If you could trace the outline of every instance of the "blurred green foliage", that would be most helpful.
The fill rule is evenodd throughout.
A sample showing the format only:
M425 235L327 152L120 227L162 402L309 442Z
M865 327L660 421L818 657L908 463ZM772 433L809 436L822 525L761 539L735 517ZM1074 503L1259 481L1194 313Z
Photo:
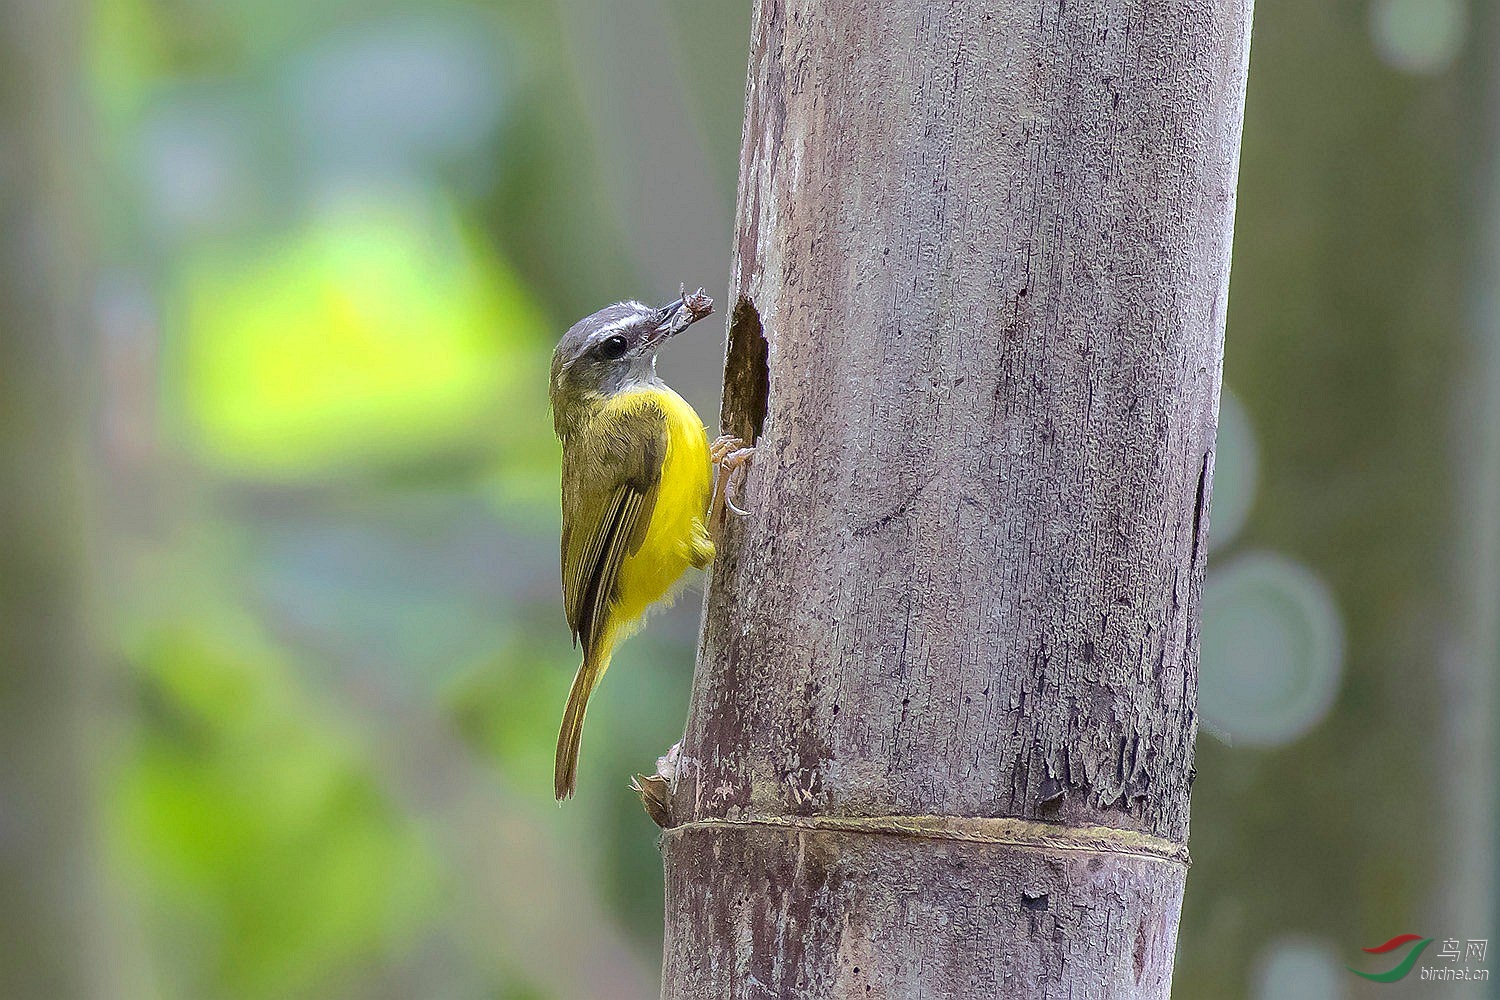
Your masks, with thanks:
M121 887L119 927L138 958L129 994L185 998L574 996L612 982L622 996L647 996L660 935L660 893L650 829L622 783L627 771L648 768L680 730L691 660L691 606L619 661L616 706L593 713L585 796L563 817L551 803L548 774L558 715L576 661L556 602L557 456L545 389L557 321L618 298L676 292L634 284L638 260L601 188L589 114L577 91L558 4L429 4L397 0L250 3L220 0L96 0L89 7L86 78L99 157L97 217L110 474L108 647L119 673L104 781L110 858ZM589 959L565 959L572 933L588 942ZM733 148L722 149L715 166L732 183ZM737 132L739 69L730 97ZM738 53L738 32L717 51Z
M556 713L555 680L534 668L550 656L550 651L523 639L501 650L498 655L457 677L443 696L445 710L468 745L502 763L520 785L539 797L548 791L556 732L550 716Z
M194 257L183 268L182 414L193 423L200 455L207 463L260 476L323 476L350 466L431 456L462 444L500 449L505 459L537 454L548 429L544 421L524 418L546 412L545 369L534 361L545 331L539 316L508 269L459 236L451 218L410 204L361 205L357 211L335 212L271 247L234 248Z
M410 942L437 902L438 868L414 824L387 800L365 761L369 751L299 690L281 651L266 643L254 625L218 608L202 619L154 628L132 653L139 732L112 781L123 855L139 864L149 930L173 958L160 969L173 995L282 998L325 996L335 982L353 977L370 960Z

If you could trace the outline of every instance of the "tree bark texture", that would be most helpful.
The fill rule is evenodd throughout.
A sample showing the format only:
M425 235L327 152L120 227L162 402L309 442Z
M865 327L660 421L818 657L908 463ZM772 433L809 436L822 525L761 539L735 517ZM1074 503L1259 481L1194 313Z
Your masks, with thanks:
M759 0L752 32L723 425L758 445L746 492L719 549L664 847L667 897L664 998L866 997L1167 997L1184 879L1195 718L1198 595L1203 574L1251 0L978 0L968 3Z

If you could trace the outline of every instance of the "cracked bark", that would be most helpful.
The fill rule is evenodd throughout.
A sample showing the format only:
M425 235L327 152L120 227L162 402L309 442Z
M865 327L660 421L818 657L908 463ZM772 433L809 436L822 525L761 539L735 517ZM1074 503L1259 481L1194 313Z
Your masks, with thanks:
M1057 4L759 0L752 32L723 426L759 445L745 496L752 514L729 525L710 590L686 734L669 805L675 823L754 817L1009 816L1070 827L1098 825L1185 844L1192 765L1197 636L1250 17L1250 0L1086 0ZM1167 997L1185 869L1142 856L773 826L688 826L667 834L664 997Z

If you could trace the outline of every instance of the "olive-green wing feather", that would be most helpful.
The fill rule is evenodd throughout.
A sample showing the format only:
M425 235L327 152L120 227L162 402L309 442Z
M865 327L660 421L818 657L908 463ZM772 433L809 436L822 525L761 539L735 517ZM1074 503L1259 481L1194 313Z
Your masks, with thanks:
M591 651L605 621L621 562L642 545L655 506L666 445L665 417L658 407L647 405L606 422L603 417L579 440L570 442L564 453L563 492L562 576L566 617L576 642Z
M571 687L558 739L554 779L556 796L560 801L574 792L584 716L591 693L608 665L612 644L609 616L620 567L627 555L640 550L652 519L666 447L665 415L658 406L648 404L593 421L584 435L564 443L562 573L566 615L576 642L583 644L584 656Z

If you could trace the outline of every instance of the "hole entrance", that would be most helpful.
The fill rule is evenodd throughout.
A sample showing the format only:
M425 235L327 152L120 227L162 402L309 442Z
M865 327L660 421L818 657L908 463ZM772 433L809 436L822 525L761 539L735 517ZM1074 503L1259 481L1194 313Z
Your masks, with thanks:
M721 419L725 432L741 438L752 445L760 438L768 410L769 388L768 348L758 311L750 299L742 296L737 302L731 316Z

